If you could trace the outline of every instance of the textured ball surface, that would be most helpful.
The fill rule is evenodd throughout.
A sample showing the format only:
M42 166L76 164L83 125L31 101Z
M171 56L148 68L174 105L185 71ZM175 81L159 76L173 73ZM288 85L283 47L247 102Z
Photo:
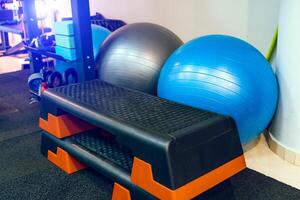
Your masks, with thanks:
M111 34L105 41L101 47L99 56L96 60L100 79L115 85L134 89L155 95L157 92L157 84L160 71L165 61L183 42L171 31L159 25L148 23L136 23L134 24L126 25Z
M249 44L239 39L233 37L221 35L211 35L198 38L187 43L182 46L172 54L165 64L161 72L158 85L158 96L184 104L226 115L233 117L237 125L242 143L247 143L256 138L267 126L274 114L277 105L278 91L277 81L270 64L258 50Z

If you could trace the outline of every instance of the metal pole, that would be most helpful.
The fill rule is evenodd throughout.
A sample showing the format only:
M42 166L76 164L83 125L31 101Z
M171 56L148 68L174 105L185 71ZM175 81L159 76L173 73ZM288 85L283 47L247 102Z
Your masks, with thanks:
M39 36L39 32L38 23L36 15L35 4L35 0L23 0L23 11L25 23L25 27L24 34L28 41L24 41L30 43L33 39ZM42 64L42 59L41 55L34 53L29 53L30 58L30 69L32 73L36 73L39 72L42 67L43 63Z
M77 56L78 66L78 73L79 81L81 82L94 79L96 74L95 71L95 65L93 53L92 42L92 35L90 17L90 9L88 0L71 0L72 8L73 19L75 39L75 43Z

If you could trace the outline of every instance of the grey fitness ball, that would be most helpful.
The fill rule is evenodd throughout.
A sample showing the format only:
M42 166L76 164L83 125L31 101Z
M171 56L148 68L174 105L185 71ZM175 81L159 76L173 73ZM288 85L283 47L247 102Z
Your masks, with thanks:
M112 33L104 42L101 47L99 55L96 60L99 76L100 79L109 83L119 86L138 90L147 93L155 95L157 94L157 84L160 71L164 63L167 59L177 48L183 44L182 40L171 31L159 25L148 23L133 23L125 26Z

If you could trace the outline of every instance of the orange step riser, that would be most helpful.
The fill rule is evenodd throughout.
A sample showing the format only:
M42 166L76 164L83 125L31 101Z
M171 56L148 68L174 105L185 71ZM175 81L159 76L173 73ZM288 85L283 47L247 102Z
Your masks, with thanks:
M69 115L67 115L55 116L49 113L48 114L48 120L46 120L42 118L39 119L39 127L54 136L61 139L62 138L68 137L88 130L95 129L96 127L88 123L73 116Z
M114 184L114 185L112 197L112 200L131 200L131 198L130 191L128 190L124 187L117 183Z
M54 164L67 173L70 174L74 173L78 171L86 168L86 166L78 161L74 158L68 153L62 149L58 147L57 149L57 153L56 154L48 150L48 160Z
M135 157L134 159L131 177L131 181L138 186L151 194L156 197L163 200L189 200L200 195L201 194L233 176L241 171L246 168L245 160L243 154L229 162L213 170L202 176L179 188L175 190L172 190L161 184L155 181L153 177L151 165Z

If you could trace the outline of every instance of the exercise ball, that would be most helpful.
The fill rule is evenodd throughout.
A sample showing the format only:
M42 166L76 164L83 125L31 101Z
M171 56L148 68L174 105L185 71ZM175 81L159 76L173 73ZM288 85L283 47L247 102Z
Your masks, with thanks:
M160 71L165 61L178 47L182 45L182 41L171 31L159 25L148 23L133 23L135 24L126 25L112 33L104 42L100 49L100 53L96 61L100 79L109 83L119 86L134 89L156 95L157 91L157 84Z
M103 27L96 25L92 25L92 36L93 48L94 58L96 58L99 52L99 49L101 45L104 41L109 35L111 32L107 29Z
M277 81L271 66L261 53L255 48L244 41L230 36L220 35L210 35L195 39L183 45L171 55L164 65L159 78L158 89L158 96L184 104L198 108L230 116L235 120L240 136L241 142L244 144L248 143L257 137L268 125L273 116L277 105L278 91Z

